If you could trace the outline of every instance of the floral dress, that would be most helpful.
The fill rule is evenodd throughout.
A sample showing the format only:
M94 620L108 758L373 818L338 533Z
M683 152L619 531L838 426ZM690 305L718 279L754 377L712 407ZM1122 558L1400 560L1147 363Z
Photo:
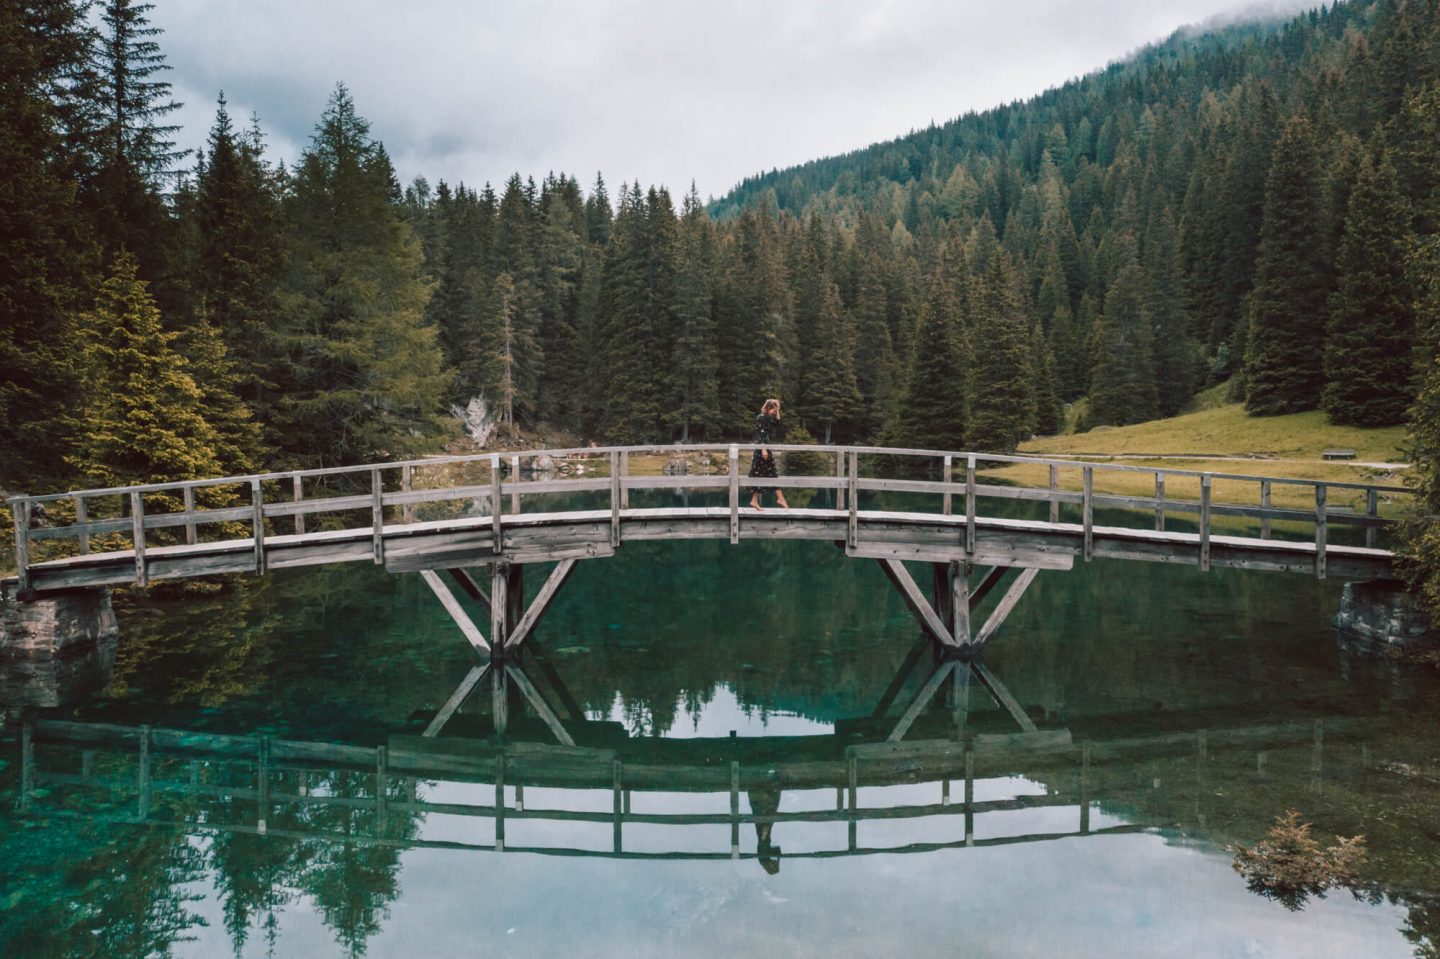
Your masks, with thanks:
M780 428L780 423L775 417L762 413L757 416L754 443L762 446L777 441ZM748 476L752 478L774 478L778 476L774 454L767 457L762 449L756 449L753 453ZM752 495L763 495L770 488L754 486L751 490Z

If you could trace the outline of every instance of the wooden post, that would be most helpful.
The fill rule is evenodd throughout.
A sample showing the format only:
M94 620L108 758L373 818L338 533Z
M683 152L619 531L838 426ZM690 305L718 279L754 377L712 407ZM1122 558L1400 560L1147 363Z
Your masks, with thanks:
M183 508L186 515L185 530L185 537L186 543L192 545L198 541L195 514L196 505L194 487L186 485L183 491Z
M619 485L620 495L620 509L629 509L629 491L626 487L624 481L629 475L629 452L628 450L620 452L620 481Z
M520 457L517 455L511 457L511 480L512 484L511 503L510 509L512 513L521 513L521 502L518 487L521 475L520 470Z
M739 537L739 518L738 514L739 500L738 467L738 446L733 444L728 449L728 460L729 482L728 486L729 528L729 538L731 544L737 544Z
M503 853L505 842L505 810L504 791L506 768L506 755L502 752L496 756L495 790L494 808L496 817L495 824L495 850Z
M492 516L492 552L497 556L503 553L503 506L501 494L502 486L499 455L491 455L491 492L490 501Z
M942 511L944 515L952 515L952 494L949 487L953 480L953 456L947 454L943 459L943 481L945 488L943 495L943 502Z
M837 479L843 481L845 477L845 455L843 451L837 451L835 455L835 475ZM842 511L846 510L846 489L843 483L836 488L837 509Z
M407 462L402 468L402 492L409 493L413 490L413 465ZM402 521L406 524L411 524L415 522L415 509L412 503L406 502L402 508Z
M1051 464L1048 469L1049 475L1049 488L1052 494L1049 504L1049 523L1058 524L1060 516L1060 502L1058 497L1059 483L1059 467Z
M623 792L623 780L622 763L618 759L613 762L613 851L618 854L622 851Z
M1155 475L1155 494L1156 504L1154 512L1154 527L1156 531L1164 531L1165 525L1165 476L1163 472L1157 471Z
M1081 835L1088 834L1090 825L1089 782L1088 784L1091 752L1091 743L1087 740L1081 744L1081 764L1079 788L1080 816L1080 831Z
M265 835L268 825L269 789L270 785L269 766L270 745L268 736L260 735L258 747L257 778L257 830L260 835Z
M388 778L386 770L387 762L387 748L379 745L376 749L376 805L377 827L382 833L386 826L387 812L387 798L386 783Z
M970 565L960 562L950 562L949 567L953 624L953 635L957 645L968 645L971 639L970 596L968 577Z
M1262 480L1260 484L1260 505L1262 509L1267 511L1271 508L1272 486L1270 480ZM1262 514L1260 527L1261 531L1261 539L1269 540L1271 533L1271 520L1268 514Z
M86 500L83 495L75 495L75 522L77 526L85 526L88 522L88 514ZM90 535L88 530L82 529L79 533L79 550L82 555L88 554L90 550Z
M491 607L491 636L492 656L498 655L503 656L510 628L508 617L510 602L509 594L510 572L508 563L497 562L492 566Z
M16 543L16 555L18 590L21 595L29 591L29 561L28 532L30 520L30 502L26 499L20 498L13 501L13 513Z
M303 502L303 478L296 472L292 477L292 501L297 504ZM294 531L296 535L303 535L305 531L305 522L303 514L297 513L294 517Z
M848 802L848 845L850 850L854 851L857 845L857 823L858 773L858 761L856 756L851 755L847 757Z
M848 512L847 539L849 547L854 548L858 543L858 453L852 449L849 453L847 484L848 492Z
M966 509L965 550L967 559L974 556L976 533L975 529L977 504L976 483L976 458L973 454L967 457L966 470Z
M264 574L266 570L265 549L264 542L265 538L263 490L260 479L253 479L251 483L252 515L252 533L254 541L254 565L256 574Z
M1208 571L1210 567L1211 502L1211 476L1207 473L1200 476L1200 499L1199 532L1200 552L1199 563L1201 571Z
M1378 491L1369 488L1366 492L1366 516L1372 520L1378 518ZM1370 548L1375 548L1377 531L1375 526L1367 526L1365 533L1365 547Z
M622 489L620 468L621 464L618 452L612 451L609 455L609 462L611 475L610 492L611 520L611 547L618 547L621 538L620 527L620 511L622 507ZM732 542L734 542L733 528L734 524L732 507ZM735 485L732 479L732 487Z
M736 860L739 856L739 792L740 770L738 761L732 760L730 766L730 805L731 827L731 858Z
M963 807L965 811L965 842L967 846L973 846L974 826L973 806L974 798L974 755L967 746L965 753L965 783Z
M1315 486L1315 504L1316 519L1315 542L1316 546L1315 567L1315 574L1318 579L1326 578L1327 506L1326 508L1327 486L1321 483Z
M497 736L503 737L508 729L508 693L505 670L500 668L491 669L492 689L492 725Z
M137 782L138 799L137 804L137 815L142 820L148 818L151 794L151 786L150 727L142 724L140 731Z
M374 562L378 565L384 565L384 546L383 533L384 523L383 500L383 482L381 470L377 467L372 470L372 515L373 549Z
M134 549L135 569L135 580L137 586L144 587L148 586L148 575L145 558L144 510L142 495L137 491L132 491L131 496L132 528L132 536Z
M35 763L32 724L26 721L22 726L21 775L19 808L22 813L29 811L35 784Z
M1088 562L1092 559L1093 553L1093 467L1086 466L1082 468L1082 515L1083 537L1083 559Z

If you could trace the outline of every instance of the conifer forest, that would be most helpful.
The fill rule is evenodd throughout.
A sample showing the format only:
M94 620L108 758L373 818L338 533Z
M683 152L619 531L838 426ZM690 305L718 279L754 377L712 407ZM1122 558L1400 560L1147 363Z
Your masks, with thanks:
M383 142L343 84L337 84L304 152L289 166L268 155L264 117L233 117L220 93L204 150L179 152L163 37L133 0L25 0L0 6L0 312L0 488L33 491L376 461L436 451L458 432L452 410L482 396L510 436L544 427L603 442L648 443L746 438L762 397L784 397L791 438L1009 452L1030 435L1175 416L1198 390L1222 384L1256 416L1320 408L1337 424L1411 424L1425 500L1440 507L1440 14L1428 0L1349 0L1285 19L1180 33L1058 89L844 154L748 178L717 200L674 184L611 183L576 172L520 171L501 184L398 179ZM1423 523L1415 549L1440 567L1440 538Z

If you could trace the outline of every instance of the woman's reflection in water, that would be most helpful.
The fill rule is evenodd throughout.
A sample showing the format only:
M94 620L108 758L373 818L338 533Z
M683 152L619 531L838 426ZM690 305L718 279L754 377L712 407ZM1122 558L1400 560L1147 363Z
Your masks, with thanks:
M757 839L757 853L759 864L771 875L778 873L780 866L781 849L772 843L773 822L762 822L757 820L755 824ZM758 817L770 817L778 814L781 792L777 789L752 789L747 791L747 796L752 813Z

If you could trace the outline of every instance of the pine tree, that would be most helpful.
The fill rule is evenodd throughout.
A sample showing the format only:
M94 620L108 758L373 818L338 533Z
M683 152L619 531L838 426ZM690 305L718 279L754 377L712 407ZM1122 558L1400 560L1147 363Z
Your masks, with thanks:
M974 313L973 336L976 343L970 421L967 436L970 447L977 451L1011 453L1030 432L1036 413L1032 351L1027 324L1013 269L1007 257L1002 253L991 257L989 266L979 284Z
M224 475L217 449L220 438L209 421L203 393L191 374L189 365L175 347L176 334L163 329L160 313L139 274L135 257L124 252L115 258L110 274L101 287L94 310L81 318L80 343L86 375L85 401L72 463L90 486L110 486L195 479Z
M1321 402L1332 422L1366 426L1391 425L1402 422L1414 394L1412 349L1414 342L1413 293L1404 267L1410 247L1406 231L1410 215L1391 164L1382 156L1375 161L1363 158L1350 198L1349 213L1337 260L1338 286L1330 298L1324 361L1326 382Z
M1288 121L1276 146L1266 185L1264 217L1250 302L1250 321L1246 360L1246 409L1253 414L1267 415L1313 409L1318 405L1324 381L1323 364L1324 317L1331 283L1330 264L1325 260L1324 244L1316 241L1324 233L1318 158L1309 123L1303 116Z

